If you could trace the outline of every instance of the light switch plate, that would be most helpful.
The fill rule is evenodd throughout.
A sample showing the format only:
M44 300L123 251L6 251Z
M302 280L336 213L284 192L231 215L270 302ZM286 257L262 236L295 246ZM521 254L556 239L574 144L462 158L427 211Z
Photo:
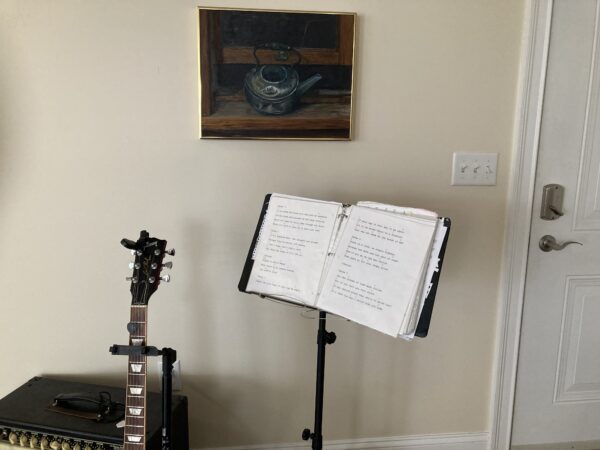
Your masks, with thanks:
M496 185L497 165L498 153L470 153L454 152L453 157L452 174L451 185L466 185L477 186Z

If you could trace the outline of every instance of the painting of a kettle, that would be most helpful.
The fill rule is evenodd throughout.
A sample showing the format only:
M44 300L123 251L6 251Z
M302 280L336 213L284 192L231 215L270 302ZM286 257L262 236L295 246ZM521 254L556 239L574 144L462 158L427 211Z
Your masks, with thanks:
M291 46L279 43L268 43L254 47L254 57L257 63L246 75L244 81L244 93L249 104L260 113L268 115L282 115L290 113L296 109L302 96L323 77L319 74L315 74L300 83L298 71L293 67L300 62L302 58L301 54ZM296 55L296 60L291 64L260 64L257 52L260 48L274 51L281 59L286 60L292 53Z

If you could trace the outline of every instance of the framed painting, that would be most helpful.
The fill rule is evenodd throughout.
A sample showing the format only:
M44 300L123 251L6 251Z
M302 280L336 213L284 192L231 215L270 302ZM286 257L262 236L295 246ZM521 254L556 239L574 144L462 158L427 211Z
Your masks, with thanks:
M199 7L199 42L200 134L202 138L351 140L352 124L353 69L356 13L301 12L265 10L208 8Z

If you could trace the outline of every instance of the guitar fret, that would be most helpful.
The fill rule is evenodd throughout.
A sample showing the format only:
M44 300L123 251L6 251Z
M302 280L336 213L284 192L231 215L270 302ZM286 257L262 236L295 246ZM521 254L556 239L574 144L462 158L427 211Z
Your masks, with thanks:
M142 404L144 403L142 399L131 399L127 406L128 408L132 408L136 409L142 408L146 405Z
M127 415L126 413L126 422L125 426L144 426L144 417L142 416L135 416Z

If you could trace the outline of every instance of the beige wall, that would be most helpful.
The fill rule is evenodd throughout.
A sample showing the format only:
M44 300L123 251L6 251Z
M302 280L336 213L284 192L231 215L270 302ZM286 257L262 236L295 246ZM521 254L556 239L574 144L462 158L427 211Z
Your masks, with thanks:
M3 0L0 6L0 334L2 344L0 396L39 373L123 385L125 362L108 354L108 345L125 342L130 298L127 282L129 254L118 244L122 237L135 238L143 227L177 247L172 284L163 286L150 302L150 344L176 347L182 361L184 392L189 396L193 447L298 441L300 429L312 423L316 321L302 318L297 310L238 293L237 284L264 194L272 191L346 202L370 200L429 208L451 217L454 224L429 338L408 344L344 321L330 322L339 342L328 349L325 425L327 439L453 432L487 431L499 276L523 8L522 0L275 0L199 2L204 5L350 11L358 12L355 138L353 142L198 141L197 56L197 1L118 0L94 1L43 1ZM452 151L499 152L499 179L496 187L450 187Z

